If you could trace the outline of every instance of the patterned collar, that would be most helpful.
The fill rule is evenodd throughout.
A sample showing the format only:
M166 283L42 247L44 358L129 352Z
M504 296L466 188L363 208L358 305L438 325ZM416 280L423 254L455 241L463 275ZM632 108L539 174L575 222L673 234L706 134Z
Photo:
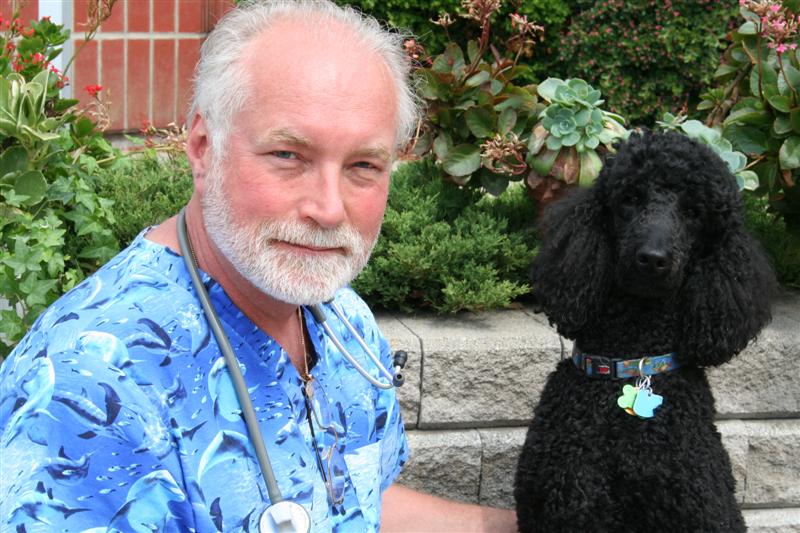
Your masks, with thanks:
M572 359L577 368L585 372L588 377L617 380L666 373L677 369L680 365L677 360L675 352L659 355L647 355L643 357L626 359L606 357L584 353L578 350L577 345L573 351Z

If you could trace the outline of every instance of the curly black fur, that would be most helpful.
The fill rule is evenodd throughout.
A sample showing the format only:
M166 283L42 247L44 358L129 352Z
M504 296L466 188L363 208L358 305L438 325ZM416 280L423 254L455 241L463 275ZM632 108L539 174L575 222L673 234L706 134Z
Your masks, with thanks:
M536 299L558 331L587 353L623 358L675 352L682 365L677 371L652 377L652 389L665 400L652 419L640 419L625 412L615 404L625 382L590 378L565 359L550 376L534 414L519 462L515 486L519 528L522 532L745 531L736 501L729 459L714 425L714 401L702 367L726 362L743 349L771 319L769 301L775 282L769 262L744 228L743 209L736 182L723 161L710 150L678 133L634 133L605 164L596 183L565 198L547 210L541 224L544 241L531 271Z

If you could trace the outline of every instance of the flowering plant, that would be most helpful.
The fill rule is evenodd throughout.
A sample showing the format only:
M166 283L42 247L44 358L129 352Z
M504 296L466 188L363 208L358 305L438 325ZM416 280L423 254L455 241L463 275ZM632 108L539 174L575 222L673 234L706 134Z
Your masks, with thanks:
M0 309L0 359L17 342L40 313L64 291L70 288L116 253L118 245L111 231L111 202L97 195L94 186L95 175L99 168L115 163L118 153L103 137L90 113L76 109L77 100L61 98L60 90L69 80L50 63L59 53L70 32L46 18L26 26L17 18L5 19L0 16L0 164L0 299L5 300L10 308ZM94 93L95 110L102 105L97 89Z
M733 147L747 155L748 163L745 168L754 172L759 177L756 192L767 196L772 210L781 214L789 231L800 235L800 188L796 185L800 172L800 60L798 45L799 6L797 1L751 0L740 0L740 13L744 21L731 36L732 43L724 54L722 63L715 74L719 86L705 94L698 108L709 110L707 125L721 130L723 137L730 141Z
M442 54L430 58L416 42L407 42L408 52L417 65L416 75L420 82L422 97L426 100L427 120L421 127L412 149L417 156L431 153L449 179L457 184L483 188L495 196L505 190L510 180L522 180L528 169L525 159L527 139L542 107L535 96L535 86L519 86L514 82L529 72L529 67L520 64L520 57L533 51L534 37L543 29L519 14L511 14L511 23L517 33L502 44L503 54L491 40L491 19L500 6L500 0L464 0L462 4L467 18L476 22L480 30L479 38L467 41L466 53L456 42L450 41ZM447 13L434 22L446 30L454 21Z

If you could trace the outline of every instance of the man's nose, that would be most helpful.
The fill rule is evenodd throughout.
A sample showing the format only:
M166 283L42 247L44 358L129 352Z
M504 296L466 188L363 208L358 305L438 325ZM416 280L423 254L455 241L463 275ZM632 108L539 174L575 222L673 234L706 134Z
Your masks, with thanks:
M337 227L346 220L345 200L343 196L341 171L337 169L323 169L318 172L308 185L309 189L305 192L303 201L300 207L300 217L312 219L319 226L327 228Z

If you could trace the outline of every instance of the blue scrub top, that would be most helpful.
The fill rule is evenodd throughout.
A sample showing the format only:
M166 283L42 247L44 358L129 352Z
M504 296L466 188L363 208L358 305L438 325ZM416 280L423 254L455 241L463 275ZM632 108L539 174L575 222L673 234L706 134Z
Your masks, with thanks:
M192 286L181 256L143 237L144 231L125 251L49 307L0 369L0 528L21 531L257 531L258 520L269 499L227 369ZM318 361L311 373L325 390L346 469L345 497L342 506L332 507L318 466L299 375L283 348L239 311L216 282L203 272L202 278L241 366L282 495L305 506L312 518L314 531L378 531L380 522L381 493L393 482L407 458L407 444L395 391L375 388L355 370L324 334L307 309L304 316ZM387 368L391 368L390 350L365 303L350 288L337 292L336 301ZM326 307L329 323L358 361L378 378L379 372L337 317Z

